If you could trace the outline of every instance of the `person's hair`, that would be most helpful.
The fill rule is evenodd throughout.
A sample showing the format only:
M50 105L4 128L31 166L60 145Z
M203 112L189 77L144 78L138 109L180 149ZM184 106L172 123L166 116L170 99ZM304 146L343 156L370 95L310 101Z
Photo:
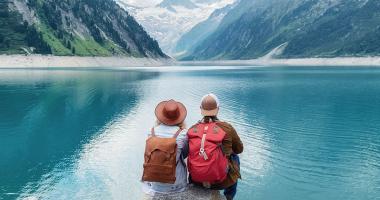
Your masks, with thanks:
M184 120L183 122L177 125L178 126L182 129L186 129L186 124Z
M207 123L220 121L219 120L217 116L204 116L203 121L203 122Z
M181 128L182 129L186 129L186 125L184 120L183 122L182 122L179 124L173 125L176 126L177 126ZM155 127L156 127L164 123L162 123L162 122L157 119L156 118Z
M162 124L162 122L157 119L156 119L154 127L155 126L156 127Z

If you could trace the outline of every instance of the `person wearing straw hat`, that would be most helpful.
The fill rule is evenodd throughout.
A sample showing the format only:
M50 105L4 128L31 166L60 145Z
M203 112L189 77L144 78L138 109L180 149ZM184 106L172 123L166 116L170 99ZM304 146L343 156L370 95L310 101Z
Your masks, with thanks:
M219 112L220 106L219 99L213 93L205 95L202 99L200 108L203 119L189 129L187 133L189 144L188 167L190 175L189 176L189 182L197 185L216 190L224 190L224 194L228 200L232 199L235 197L237 189L238 179L241 178L240 171L240 162L238 154L243 153L243 144L235 129L229 123L220 121L217 116Z
M187 187L187 168L184 160L188 154L188 144L184 122L187 115L187 110L183 104L174 100L159 102L155 109L155 115L157 119L157 123L151 130L147 139L144 157L144 170L142 179L143 183L143 190L145 193L145 199L163 199L169 199L173 196L178 196L178 194L184 192Z

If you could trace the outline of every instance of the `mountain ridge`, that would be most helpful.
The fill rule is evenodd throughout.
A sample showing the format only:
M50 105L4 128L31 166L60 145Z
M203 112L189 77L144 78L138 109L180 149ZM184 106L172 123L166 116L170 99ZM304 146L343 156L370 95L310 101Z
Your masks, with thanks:
M217 29L221 22L223 18L236 4L229 4L223 8L217 9L209 16L209 18L202 22L196 25L189 31L187 33L183 34L176 44L175 51L175 52L179 58L183 55L194 50L193 48L199 44Z
M157 5L157 6L162 8L166 8L170 10L176 10L172 7L175 6L181 6L188 9L193 9L198 8L198 6L190 0L163 0L162 2Z
M164 52L173 56L176 43L181 36L200 22L206 20L214 10L221 8L236 1L234 0L191 0L198 7L189 9L179 3L184 2L176 0L174 1L176 5L169 8L170 9L157 6L164 1L152 0L148 4L148 1L144 1L126 0L116 0L121 6L135 17L138 22L142 24L149 34L157 40ZM144 7L139 6L144 4ZM185 2L191 1L187 0Z
M18 28L18 31L12 33L18 36L18 44L11 48L12 45L0 45L0 53L12 54L29 53L51 54L62 56L72 55L81 56L122 56L162 58L168 57L161 50L157 42L148 35L142 27L134 19L131 15L112 0L65 0L61 1L45 0L0 0L7 7L2 10L3 14L0 22L5 23L10 17L10 13L16 16L14 23L23 25L25 29ZM7 40L11 43L17 41L9 40L3 36L3 40ZM3 29L10 29L5 26L0 26ZM38 44L33 44L36 40Z
M253 59L264 56L280 45L286 44L281 54L275 56L279 58L337 57L356 56L380 56L380 49L376 44L380 42L380 2L373 0L350 0L346 1L336 0L275 0L269 1L259 0L255 1L241 0L239 4L226 15L217 29L200 44L191 48L195 49L183 57L184 60Z

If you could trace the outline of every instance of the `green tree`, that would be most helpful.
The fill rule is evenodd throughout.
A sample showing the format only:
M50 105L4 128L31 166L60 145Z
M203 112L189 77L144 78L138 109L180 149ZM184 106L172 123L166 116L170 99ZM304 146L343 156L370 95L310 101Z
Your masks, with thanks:
M68 40L67 43L67 48L70 49L71 49L72 46L70 40Z
M36 48L36 53L47 54L51 54L52 52L51 48L43 39L43 38L42 34L38 32L34 26L29 26L27 30L27 34L25 39L28 45L28 46Z

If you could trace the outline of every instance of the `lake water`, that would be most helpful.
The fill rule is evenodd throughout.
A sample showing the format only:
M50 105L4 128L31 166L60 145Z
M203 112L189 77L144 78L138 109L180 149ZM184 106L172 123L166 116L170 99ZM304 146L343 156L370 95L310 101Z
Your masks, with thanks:
M187 124L191 125L200 119L199 102L202 95L212 91L219 96L221 101L220 118L233 123L243 141L245 150L241 157L243 178L240 182L237 199L244 200L256 199L317 200L327 199L342 200L352 199L363 200L380 199L380 68L294 67L182 67L94 70L0 70L0 199L138 199L142 197L140 178L141 177L145 136L154 122L154 108L159 101L173 98L183 102L188 108Z

